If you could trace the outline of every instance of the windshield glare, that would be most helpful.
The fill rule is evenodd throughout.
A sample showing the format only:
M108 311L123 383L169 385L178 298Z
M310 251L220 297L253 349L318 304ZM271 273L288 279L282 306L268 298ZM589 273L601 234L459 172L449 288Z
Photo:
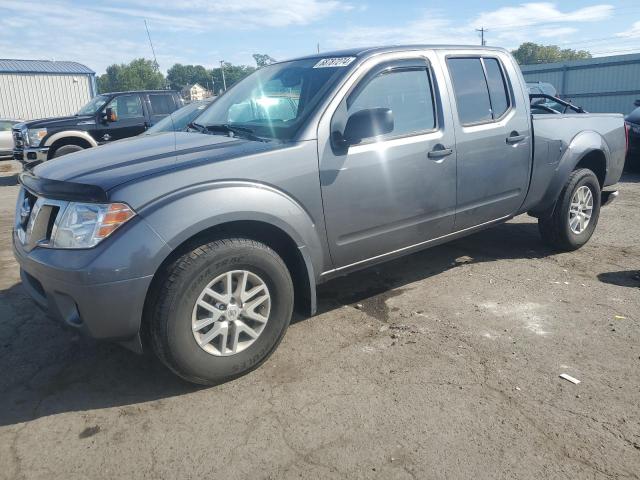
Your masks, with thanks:
M223 124L248 128L260 137L285 140L291 139L302 124L307 115L312 111L325 94L346 71L345 67L314 68L320 59L313 58L271 65L260 69L236 85L221 97L195 121L199 124L207 126Z
M87 104L78 111L77 115L92 115L96 113L107 101L108 97L103 95L98 95L90 100Z

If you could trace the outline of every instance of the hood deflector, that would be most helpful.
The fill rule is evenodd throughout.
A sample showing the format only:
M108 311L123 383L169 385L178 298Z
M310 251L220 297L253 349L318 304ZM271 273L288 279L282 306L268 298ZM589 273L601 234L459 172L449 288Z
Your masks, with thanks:
M22 173L19 177L19 182L28 190L36 195L55 200L78 201L97 203L106 203L108 200L107 192L99 186L71 182L41 178L29 173Z

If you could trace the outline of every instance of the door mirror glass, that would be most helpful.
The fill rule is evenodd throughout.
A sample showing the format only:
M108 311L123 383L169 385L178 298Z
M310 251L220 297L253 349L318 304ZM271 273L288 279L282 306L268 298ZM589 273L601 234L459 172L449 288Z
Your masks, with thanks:
M105 120L108 122L113 122L117 121L117 115L115 111L111 108L110 107L105 109Z
M394 120L392 111L388 108L375 108L369 109L361 110L353 114L348 118L342 138L346 146L359 143L364 139L384 135L394 130Z

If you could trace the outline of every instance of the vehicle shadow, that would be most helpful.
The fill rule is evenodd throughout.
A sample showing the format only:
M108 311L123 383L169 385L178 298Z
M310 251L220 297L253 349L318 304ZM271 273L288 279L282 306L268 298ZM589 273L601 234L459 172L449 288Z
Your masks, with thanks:
M613 285L625 287L640 288L640 270L630 270L628 271L605 272L598 275L598 278L601 282Z
M481 263L507 259L526 258L535 259L551 255L555 253L541 242L536 223L508 223L494 227L464 238L372 267L338 278L318 287L318 308L319 314L344 305L354 305L382 321L387 321L386 299L401 294L404 286L470 263Z
M16 172L16 174L5 176L0 176L0 186L13 186L18 184L18 175Z
M186 383L175 376L150 355L139 356L116 345L91 341L61 327L37 309L19 283L0 292L0 372L0 426L10 425L64 412L126 406L195 392L199 388ZM488 262L513 258L540 258L553 254L540 241L535 223L508 223L444 245L420 252L328 282L319 288L319 315L344 305L362 303L359 308L384 321L387 315L386 299L401 293L402 287L467 263ZM306 317L296 316L294 322L304 321Z

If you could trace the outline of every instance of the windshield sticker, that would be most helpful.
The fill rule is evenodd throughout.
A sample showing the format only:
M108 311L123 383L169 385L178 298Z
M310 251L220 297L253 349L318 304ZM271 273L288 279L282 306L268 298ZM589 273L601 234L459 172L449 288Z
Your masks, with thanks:
M334 58L326 58L319 61L315 64L313 68L321 68L342 67L346 67L355 60L355 57L338 57Z

